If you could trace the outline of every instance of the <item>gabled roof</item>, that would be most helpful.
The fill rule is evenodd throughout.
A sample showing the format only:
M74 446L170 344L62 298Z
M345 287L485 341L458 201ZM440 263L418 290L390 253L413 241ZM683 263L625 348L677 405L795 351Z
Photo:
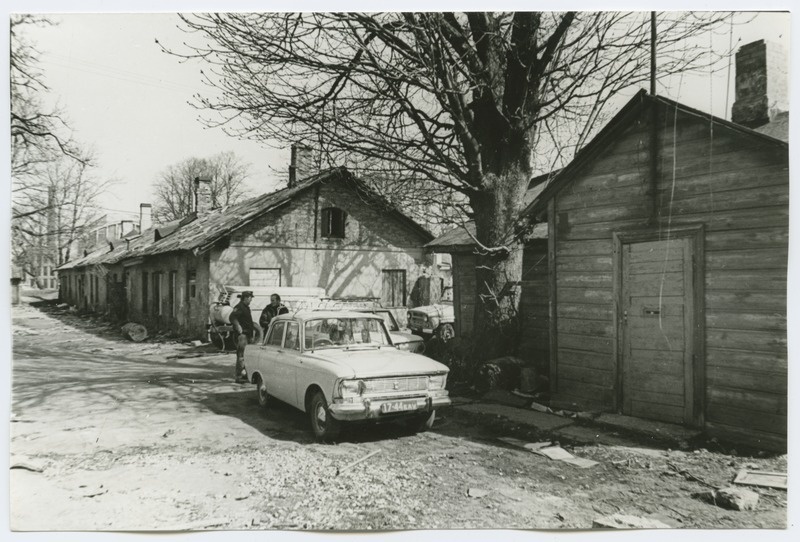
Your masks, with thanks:
M523 216L529 216L541 212L549 199L574 178L573 174L595 157L640 115L647 105L660 105L676 109L684 113L722 126L752 138L756 140L784 148L788 151L788 142L773 136L765 126L755 130L682 104L667 98L650 95L643 88L624 106L588 144L576 153L574 159L553 178L539 196L534 199L523 212Z
M116 243L103 249L64 265L59 270L99 264L114 264L122 260L179 251L193 251L198 254L206 251L223 238L244 227L266 214L287 204L297 195L319 184L338 180L347 183L364 201L381 206L383 212L401 221L418 234L426 242L434 237L421 226L401 212L355 177L344 166L327 170L302 180L294 186L252 198L240 203L213 210L200 216L193 215L149 229L128 243Z

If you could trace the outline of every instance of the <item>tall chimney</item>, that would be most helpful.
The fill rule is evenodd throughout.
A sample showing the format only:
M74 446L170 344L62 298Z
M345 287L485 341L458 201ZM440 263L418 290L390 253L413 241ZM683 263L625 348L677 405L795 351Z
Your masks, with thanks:
M735 101L732 108L731 121L750 128L756 128L769 122L782 112L788 111L788 85L786 52L779 44L759 40L742 46L736 54Z
M211 188L211 179L207 178L196 177L194 181L195 189L195 211L199 217L199 215L209 212L213 207Z
M148 229L152 226L152 205L148 203L141 203L140 206L139 229L140 233Z
M291 145L291 160L289 170L289 188L293 187L300 181L316 173L316 168L313 161L313 153L311 147L298 143Z

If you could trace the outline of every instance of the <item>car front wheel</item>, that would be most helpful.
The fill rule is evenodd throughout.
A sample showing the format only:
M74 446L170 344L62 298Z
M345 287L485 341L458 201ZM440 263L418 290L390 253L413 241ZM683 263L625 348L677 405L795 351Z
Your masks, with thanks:
M327 403L321 391L317 391L312 398L310 402L308 412L312 429L317 440L321 442L329 442L336 439L341 429L341 422L333 418L330 413Z
M266 385L261 377L257 376L255 380L258 402L260 406L265 408L269 405L270 401L270 397L267 390Z
M450 323L440 325L436 332L439 338L443 342L447 342L455 337L454 327Z

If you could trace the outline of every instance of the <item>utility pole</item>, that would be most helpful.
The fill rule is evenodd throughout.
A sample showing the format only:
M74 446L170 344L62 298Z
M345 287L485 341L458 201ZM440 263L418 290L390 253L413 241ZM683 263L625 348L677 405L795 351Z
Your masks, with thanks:
M654 97L656 94L656 11L651 11L651 30L650 34L651 42L650 69L650 94Z

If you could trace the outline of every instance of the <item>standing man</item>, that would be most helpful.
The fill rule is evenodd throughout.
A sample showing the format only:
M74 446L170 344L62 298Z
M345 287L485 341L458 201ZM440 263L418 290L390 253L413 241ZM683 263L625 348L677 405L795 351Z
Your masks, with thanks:
M240 301L234 308L230 316L230 321L234 330L237 348L236 354L235 378L237 383L246 382L246 373L244 365L244 353L247 344L253 340L254 331L258 331L258 337L261 338L261 329L256 326L253 321L250 306L253 296L253 291L244 291L239 295Z
M272 319L276 316L282 314L286 314L289 312L288 308L281 303L281 299L279 294L273 293L270 298L270 304L265 307L260 315L259 322L260 327L266 332Z

